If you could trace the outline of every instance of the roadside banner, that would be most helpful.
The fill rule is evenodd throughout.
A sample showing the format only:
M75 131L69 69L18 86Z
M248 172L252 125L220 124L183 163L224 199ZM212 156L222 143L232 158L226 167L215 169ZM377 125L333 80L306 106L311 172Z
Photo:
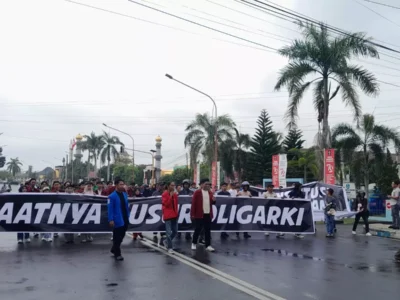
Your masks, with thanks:
M279 187L285 188L287 187L286 182L287 164L287 155L285 154L279 154Z
M279 187L279 155L273 155L272 158L272 183L275 187Z
M310 182L312 183L302 184L302 190L305 195L305 199L311 201L314 217L314 221L323 221L325 218L324 212L325 204L325 199L328 188L332 188L334 192L334 196L337 200L338 204L336 210L335 219L339 219L352 216L347 196L345 189L341 186L328 184L320 182ZM274 191L280 199L290 199L289 194L293 187L283 188L284 189L275 188ZM265 189L251 186L250 189L254 197L255 196L261 196L266 191Z
M0 231L21 232L89 232L98 233L111 231L108 225L107 198L99 196L91 196L78 194L26 193L8 194L0 194ZM295 199L290 201L278 199L269 199L254 197L242 197L216 196L216 205L212 206L214 218L212 224L212 231L238 232L243 231L247 232L258 231L311 234L315 232L311 202L303 199ZM161 213L162 207L160 196L136 199L130 199L130 214L128 231L141 232L152 232L165 231ZM179 196L179 231L193 231L190 214L192 196Z
M324 149L324 181L325 183L334 185L336 183L335 174L335 149Z

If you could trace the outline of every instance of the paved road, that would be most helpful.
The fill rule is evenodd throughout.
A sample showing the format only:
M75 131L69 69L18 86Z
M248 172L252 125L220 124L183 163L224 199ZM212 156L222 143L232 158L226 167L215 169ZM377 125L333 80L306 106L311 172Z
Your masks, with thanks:
M4 299L23 300L46 299L69 300L79 296L85 299L183 299L254 299L250 295L219 280L218 276L208 275L188 264L130 239L124 240L124 262L115 262L109 255L109 235L97 236L93 244L64 245L61 237L52 244L44 244L38 240L26 245L16 245L14 234L0 233L0 294ZM317 236L308 236L303 240L296 240L290 235L281 240L272 235L268 237L258 233L253 235L250 240L238 239L233 235L226 241L221 241L218 235L213 235L213 244L218 252L208 254L201 248L194 254L190 249L190 243L183 240L177 243L180 252L211 267L240 279L283 298L299 300L308 299L396 299L400 293L400 264L393 263L394 252L400 248L400 242L387 239L361 236L351 236L349 226L338 226L338 236L335 240L325 239L321 226Z

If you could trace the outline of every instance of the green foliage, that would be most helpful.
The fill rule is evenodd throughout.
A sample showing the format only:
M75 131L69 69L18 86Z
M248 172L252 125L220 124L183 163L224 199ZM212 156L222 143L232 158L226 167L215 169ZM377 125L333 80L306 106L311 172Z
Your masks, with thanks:
M300 176L294 178L302 177L305 183L316 180L320 179L318 176L319 171L315 153L315 148L312 148L306 149L302 149L292 148L288 153L295 159L288 161L288 172L287 176L289 179L289 170L296 170Z
M239 181L241 181L242 176L247 163L248 158L248 154L247 149L250 147L251 141L250 135L241 133L234 127L234 135L232 139L229 139L222 142L219 149L220 155L221 166L226 175L233 178L234 170L238 172Z
M341 93L343 102L353 110L354 117L358 119L361 115L361 107L357 91L357 86L367 95L376 96L379 90L377 81L374 75L361 67L349 64L350 59L362 56L379 57L376 47L364 33L352 33L348 35L331 37L325 24L320 24L319 28L314 25L299 23L304 35L302 40L296 39L291 45L280 48L279 53L289 59L289 64L281 70L274 90L280 90L284 87L288 88L290 98L285 118L287 119L289 128L295 127L298 116L298 108L305 92L313 86L313 103L318 116L318 122L323 122L324 148L331 146L328 121L330 101L339 93Z
M102 136L97 136L93 131L89 136L87 135L84 136L85 140L82 143L82 150L87 150L89 153L89 163L93 158L94 162L94 171L97 171L97 161L99 157L101 149L104 147L105 143L104 137Z
M278 141L278 134L273 131L272 121L270 119L266 110L262 110L257 122L259 128L256 128L256 132L251 141L251 145L248 164L246 169L245 178L255 184L261 183L263 178L271 178L272 174L272 155L278 154L280 150L280 145Z
M6 164L7 166L7 170L11 173L14 178L15 176L15 175L21 172L21 167L23 164L19 161L18 157L16 158L10 158L10 161Z
M392 182L398 179L397 164L393 162L389 149L386 150L386 155L385 159L383 163L374 164L375 168L375 172L371 173L371 181L376 183L377 188L383 193L387 195L391 194L392 188L391 186Z
M380 170L385 161L384 149L391 144L398 148L400 144L400 136L396 130L386 126L376 124L374 116L366 113L362 118L360 126L353 128L351 125L343 123L338 125L334 128L332 137L335 145L339 151L343 151L344 157L350 166L351 172L356 178L356 181L368 186L374 176L375 170Z
M296 128L292 128L288 133L284 140L282 144L282 146L284 153L287 153L287 157L288 161L295 159L297 159L295 153L289 151L292 149L302 149L303 147L303 143L306 141L302 139L303 135L301 130L299 130Z
M66 179L72 181L72 178L74 183L78 183L79 179L87 180L88 172L88 162L83 162L79 160L75 159L72 163L68 163L67 166L67 176L69 177ZM49 175L45 175L48 179ZM90 165L91 168L94 165ZM73 176L72 177L72 172L73 172Z
M0 171L0 179L2 180L6 180L10 178L11 178L11 176L10 172L6 171Z
M178 184L183 183L181 182L185 179L190 179L192 176L193 172L191 169L183 168L176 168L173 172L172 174L168 174L162 177L161 177L160 181L165 182L174 182Z

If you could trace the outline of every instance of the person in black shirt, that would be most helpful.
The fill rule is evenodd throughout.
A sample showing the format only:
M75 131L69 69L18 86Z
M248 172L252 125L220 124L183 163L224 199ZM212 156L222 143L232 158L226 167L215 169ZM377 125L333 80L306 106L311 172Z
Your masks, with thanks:
M193 196L193 192L190 188L190 181L187 179L186 179L182 181L182 184L183 188L178 192L180 196L181 195ZM192 238L191 234L190 232L186 232L185 235L185 240L191 240ZM181 238L181 232L179 232L177 236L177 238Z
M218 195L227 196L231 196L230 192L227 191L227 183L223 182L220 186L221 186L221 190L216 194ZM221 232L221 238L223 238L224 239L230 237L228 236L230 235L225 232Z
M108 219L110 227L113 228L113 245L110 251L114 255L116 260L123 260L120 247L125 235L128 228L129 222L129 215L128 196L125 189L125 184L123 180L117 179L115 182L115 191L108 196Z
M301 189L302 185L299 183L295 183L294 186L293 190L289 192L289 197L293 199L294 198L298 198L303 199L305 198L305 194ZM301 239L304 238L304 235L298 234L293 235L297 238Z

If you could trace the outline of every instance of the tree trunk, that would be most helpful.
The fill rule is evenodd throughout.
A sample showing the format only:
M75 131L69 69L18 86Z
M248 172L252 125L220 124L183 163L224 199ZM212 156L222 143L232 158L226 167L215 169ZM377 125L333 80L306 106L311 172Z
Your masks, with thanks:
M108 160L107 171L107 181L111 180L110 179L110 160Z
M328 81L328 76L324 74L324 109L323 126L322 130L323 136L322 135L323 140L323 144L324 148L331 148L332 144L330 131L329 126L328 118L329 114L329 102Z
M90 169L90 157L91 151L88 151L88 165L87 169L88 175L88 179L89 181Z
M368 199L369 193L368 189L369 181L368 163L369 157L368 159L367 147L365 143L364 145L364 180L364 185L366 197L366 199Z
M304 167L304 183L307 183L307 168L305 164Z

